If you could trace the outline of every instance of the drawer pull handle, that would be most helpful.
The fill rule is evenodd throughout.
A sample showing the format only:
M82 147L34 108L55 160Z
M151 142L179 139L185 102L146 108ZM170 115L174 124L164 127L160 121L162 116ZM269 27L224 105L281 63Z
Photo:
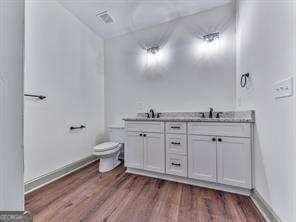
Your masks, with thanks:
M178 126L171 126L171 129L180 129L182 127Z
M173 163L172 163L170 164L174 166L179 166L180 168L181 164Z
M181 143L179 142L171 142L172 145L181 145Z
M79 126L78 127L76 126L71 126L70 128L71 132L73 130L79 129L83 129L87 127L83 125Z

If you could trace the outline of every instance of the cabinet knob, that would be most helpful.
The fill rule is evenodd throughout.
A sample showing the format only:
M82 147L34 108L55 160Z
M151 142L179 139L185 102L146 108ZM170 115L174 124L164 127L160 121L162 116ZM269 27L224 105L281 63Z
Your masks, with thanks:
M212 138L212 141L216 141L216 138Z
M144 134L142 135L145 137L148 135Z
M220 138L217 139L219 140L217 141L222 142L222 139Z
M140 132L139 136L143 136L142 132L141 134Z

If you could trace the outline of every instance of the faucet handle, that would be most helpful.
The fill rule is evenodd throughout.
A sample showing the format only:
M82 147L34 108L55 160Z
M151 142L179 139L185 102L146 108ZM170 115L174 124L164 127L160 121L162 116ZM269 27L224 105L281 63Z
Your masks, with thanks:
M216 114L216 118L220 118L223 113L224 112L217 112ZM221 115L220 116L220 114L221 114Z
M202 117L200 118L205 118L205 114L206 113L202 112L197 113Z

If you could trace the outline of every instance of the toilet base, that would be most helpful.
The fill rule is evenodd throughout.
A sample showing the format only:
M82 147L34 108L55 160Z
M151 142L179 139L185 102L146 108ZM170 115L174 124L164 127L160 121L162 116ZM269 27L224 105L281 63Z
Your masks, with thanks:
M118 161L119 151L118 154L113 156L111 156L104 158L101 157L100 159L99 166L99 172L107 172L115 168L122 163L121 162L119 159Z

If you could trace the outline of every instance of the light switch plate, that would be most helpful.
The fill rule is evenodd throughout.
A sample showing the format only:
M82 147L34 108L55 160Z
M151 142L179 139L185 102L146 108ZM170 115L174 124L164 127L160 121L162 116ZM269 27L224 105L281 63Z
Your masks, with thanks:
M273 93L275 98L281 98L293 96L294 92L294 78L292 77L289 78L275 83L273 87Z

